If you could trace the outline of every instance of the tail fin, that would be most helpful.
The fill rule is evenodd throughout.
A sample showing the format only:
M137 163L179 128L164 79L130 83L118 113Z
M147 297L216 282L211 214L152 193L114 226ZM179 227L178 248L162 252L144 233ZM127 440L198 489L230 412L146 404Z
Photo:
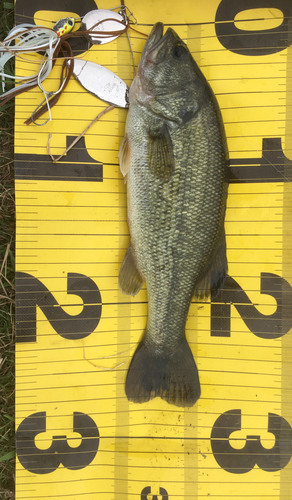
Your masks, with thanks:
M194 405L199 398L201 393L198 372L191 350L185 337L175 350L163 349L158 349L143 340L140 342L131 362L128 372L126 382L126 394L129 400L138 403L146 402L158 396L170 403L182 407L190 407Z

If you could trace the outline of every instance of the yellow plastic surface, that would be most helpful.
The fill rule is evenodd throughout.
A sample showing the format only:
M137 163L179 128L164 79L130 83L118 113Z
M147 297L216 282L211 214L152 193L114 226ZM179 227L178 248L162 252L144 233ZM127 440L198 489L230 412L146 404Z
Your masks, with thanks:
M231 304L230 336L211 336L211 303L191 303L186 333L198 366L202 388L202 397L192 409L176 408L157 398L141 406L127 401L124 390L125 377L134 349L145 329L147 314L147 294L145 286L135 298L125 296L118 290L118 272L129 242L126 208L126 187L118 165L118 150L122 140L127 110L115 109L102 117L85 135L86 150L93 160L103 163L103 182L70 180L16 179L17 227L17 271L35 277L46 287L68 315L75 316L83 311L83 301L79 296L67 293L67 273L78 273L88 277L99 287L102 304L101 318L94 331L84 338L74 340L64 338L56 332L40 307L36 306L36 342L17 342L16 381L16 428L34 413L46 412L46 431L35 436L34 445L45 457L54 436L65 436L73 454L82 442L80 434L73 431L73 412L81 412L94 420L99 432L99 445L95 456L88 465L76 470L60 465L55 470L33 473L17 461L16 500L98 500L150 500L237 499L292 500L292 467L288 457L284 466L272 471L263 470L258 464L258 455L253 447L247 454L252 465L247 472L229 472L219 465L212 450L211 435L215 423L221 415L232 410L241 410L241 428L230 435L229 445L234 451L244 447L248 436L260 436L259 447L275 451L275 435L268 431L268 414L276 414L288 423L288 430L280 439L287 444L285 453L291 456L292 427L291 384L291 331L277 338L264 339L251 332L235 306ZM216 94L223 116L231 159L262 158L262 138L280 138L284 154L292 159L292 117L291 113L292 69L292 46L269 55L242 55L228 50L219 41L215 31L215 15L220 2L216 0L204 2L163 0L143 2L133 0L127 5L138 21L137 30L148 34L156 21L173 27L186 42ZM269 273L285 279L291 285L291 183L282 178L274 182L234 182L230 184L226 221L229 273L261 314L271 316L277 309L276 299L267 293L260 293L261 273ZM78 136L107 105L86 91L72 78L58 103L52 110L52 121L41 127L23 124L44 97L38 88L16 97L15 153L29 155L48 155L46 147L51 132L51 153L57 158L66 148L66 136ZM104 65L130 84L134 77L128 41L125 34L109 44L91 47L81 58ZM237 15L235 25L245 31L274 29L281 24L283 15L280 9L249 9ZM35 15L34 23L50 26L62 17L77 16L76 12L42 11ZM128 30L137 65L146 38L133 30ZM57 63L43 87L52 91L58 87L61 62ZM29 73L35 65L18 59L18 73ZM116 7L114 2L98 1L98 8ZM58 163L60 171L66 162L65 158ZM36 54L33 61L41 61L41 56ZM282 315L292 314L282 307Z

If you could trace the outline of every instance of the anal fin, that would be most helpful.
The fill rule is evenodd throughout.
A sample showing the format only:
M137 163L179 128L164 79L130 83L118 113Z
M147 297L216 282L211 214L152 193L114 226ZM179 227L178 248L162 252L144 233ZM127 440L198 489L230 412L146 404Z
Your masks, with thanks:
M131 244L130 244L123 261L120 269L119 278L119 288L124 294L133 296L137 294L140 290L142 286L144 281L138 269L136 261Z
M197 285L194 293L194 297L202 300L208 298L210 295L212 300L218 295L226 279L228 271L228 266L226 252L226 243L225 230L224 232L219 247L210 267L209 266L208 270Z

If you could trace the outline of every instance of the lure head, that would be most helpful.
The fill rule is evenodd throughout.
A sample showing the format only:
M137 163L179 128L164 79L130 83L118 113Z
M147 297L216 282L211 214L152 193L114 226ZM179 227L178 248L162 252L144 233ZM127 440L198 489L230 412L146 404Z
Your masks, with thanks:
M56 23L53 28L53 30L57 33L58 37L60 37L67 33L71 32L74 27L75 23L75 19L71 17L66 17L68 18L63 18Z

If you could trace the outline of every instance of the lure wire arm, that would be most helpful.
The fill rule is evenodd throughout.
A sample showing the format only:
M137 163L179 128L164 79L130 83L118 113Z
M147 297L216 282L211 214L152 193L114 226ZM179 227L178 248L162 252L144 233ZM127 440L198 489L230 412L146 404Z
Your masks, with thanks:
M57 103L62 93L65 89L73 73L74 65L74 58L73 51L71 47L67 41L61 39L61 42L56 49L53 56L53 66L58 58L58 56L60 51L62 51L64 58L60 78L60 86L57 92L50 93L47 96L50 100L45 99L46 103L40 107L39 106L35 109L30 118L27 119L24 123L28 125L33 122L33 123L48 110L50 115L50 109ZM65 52L63 51L67 51L69 57L65 57ZM67 65L67 60L71 62Z
M55 50L58 47L60 40L56 33L48 28L40 26L36 26L31 24L21 24L11 29L7 37L1 43L0 54L0 73L2 81L2 89L3 93L0 97L0 101L2 105L17 95L37 85L48 76L52 68L52 57ZM18 54L28 54L34 52L42 51L45 50L45 54L41 62L39 72L33 75L25 77L8 75L4 72L4 67L11 57L22 57ZM17 88L11 89L5 92L5 77L18 81L24 81ZM44 59L46 59L44 64Z
M44 95L44 99L35 109L32 114L25 122L28 126L31 122L38 125L43 125L52 119L51 114L51 109L58 101L61 95L65 89L72 75L74 67L74 54L68 40L74 37L90 35L104 38L118 36L126 32L131 52L133 62L134 74L135 76L135 69L134 56L128 32L128 27L137 32L131 25L137 24L137 20L131 11L125 5L124 0L121 0L121 6L109 10L121 9L119 12L123 19L109 18L101 20L87 30L78 30L74 32L70 32L60 36L53 30L44 26L38 26L31 24L21 24L14 27L9 33L3 42L0 42L0 76L2 80L2 88L3 92L5 88L5 78L9 78L18 82L22 82L17 87L4 92L0 95L0 106L4 104L21 93L38 86ZM46 51L40 63L38 72L31 76L24 77L18 76L10 76L4 72L4 67L7 61L12 57L23 57L19 54L27 54L42 51ZM49 75L53 68L57 59L63 59L60 80L60 85L58 90L54 92L49 92L44 89L42 83ZM122 30L102 31L98 30L98 25L108 21L113 21L124 26ZM49 118L43 124L37 124L35 121L47 111L49 112Z

